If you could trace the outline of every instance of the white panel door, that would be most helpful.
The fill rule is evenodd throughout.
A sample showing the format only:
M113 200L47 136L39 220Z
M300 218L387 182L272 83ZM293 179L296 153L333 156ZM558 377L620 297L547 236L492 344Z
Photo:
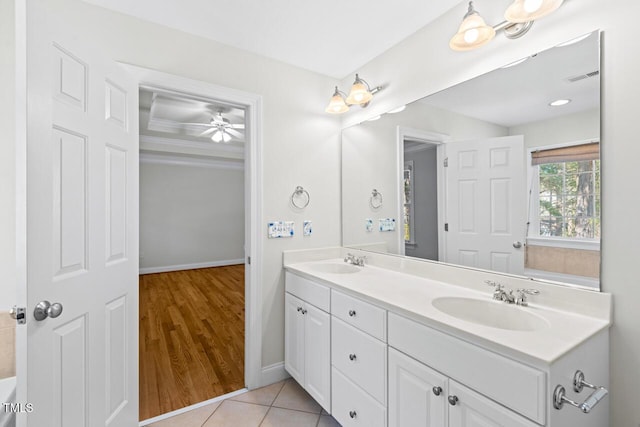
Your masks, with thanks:
M446 222L449 228L446 234L446 262L502 272L517 274L524 274L524 241L526 230L526 195L524 161L524 143L522 135L450 143L446 144L446 154L448 161L446 172Z
M305 344L305 333L304 316L302 312L305 303L288 292L285 295L285 369L298 383L304 387L305 383L305 362L304 358Z
M303 312L305 320L305 376L304 389L329 413L331 413L331 353L330 348L331 332L330 315L310 304L306 304Z
M389 347L389 427L438 427L447 426L447 378L423 364Z
M27 377L18 379L35 411L19 421L19 425L61 427L110 426L133 426L138 424L138 239L138 86L112 61L107 59L97 47L84 45L85 38L53 1L34 0L27 2L27 249L26 257L27 295L26 356ZM63 310L59 316L37 321L32 314L36 304L44 300L62 304Z
M539 427L539 425L513 412L485 397L459 384L452 380L449 380L449 395L457 397L457 401L455 405L449 405L449 427Z

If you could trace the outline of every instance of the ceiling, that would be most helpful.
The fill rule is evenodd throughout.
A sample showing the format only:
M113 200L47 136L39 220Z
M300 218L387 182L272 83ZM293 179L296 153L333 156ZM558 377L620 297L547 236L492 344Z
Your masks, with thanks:
M440 0L434 1L396 0L392 2L377 0L326 0L318 1L272 0L267 1L243 0L83 0L90 3L142 19L183 31L319 73L341 79L346 77L371 60L459 4L461 0ZM461 17L467 6L460 6Z
M241 128L232 130L232 139L227 143L216 143L211 140L212 133L202 134L209 128L213 117L220 112L230 125L246 125L245 110L235 106L211 100L196 99L185 95L172 93L155 89L141 88L139 94L139 128L142 154L152 153L175 156L176 153L199 157L205 157L227 162L232 161L241 164L244 157L244 144L246 140L245 130Z
M600 70L599 41L599 34L597 31L578 43L562 47L557 47L538 53L522 63L511 67L498 69L422 99L420 102L488 122L508 127L545 120L560 116L598 108L600 101L600 73L592 73ZM561 107L551 107L548 103L558 99L571 99L570 103Z

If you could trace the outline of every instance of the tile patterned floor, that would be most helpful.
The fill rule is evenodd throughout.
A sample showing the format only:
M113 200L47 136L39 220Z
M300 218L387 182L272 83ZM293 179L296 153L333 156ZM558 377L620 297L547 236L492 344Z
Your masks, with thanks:
M275 384L258 389L175 416L149 425L149 427L316 427L341 427L338 423L319 406L292 378Z

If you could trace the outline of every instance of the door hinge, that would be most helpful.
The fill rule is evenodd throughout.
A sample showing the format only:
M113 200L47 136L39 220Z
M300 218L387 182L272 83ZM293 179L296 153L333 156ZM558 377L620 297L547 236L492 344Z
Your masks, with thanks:
M448 232L449 230L449 225L450 224L446 223L444 225L444 231Z
M247 264L250 265L251 265L251 258L249 255L247 258Z
M449 164L448 160L448 156L446 159L445 157L443 164L444 162L444 167L448 167L448 162Z
M26 323L26 308L24 307L20 307L14 306L10 311L9 313L12 318L16 320L17 324L21 325Z

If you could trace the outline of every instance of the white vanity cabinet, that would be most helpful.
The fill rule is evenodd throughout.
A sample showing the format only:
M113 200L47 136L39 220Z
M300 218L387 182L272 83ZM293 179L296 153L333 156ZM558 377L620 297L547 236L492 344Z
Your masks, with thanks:
M390 347L389 352L389 427L474 427L478 426L489 427L493 426L534 427L538 425L506 409L487 398L469 389L410 357Z
M390 395L389 406L391 426L421 425L426 426L446 425L455 427L504 425L504 420L510 420L506 425L517 427L534 427L538 423L544 426L546 413L546 384L544 372L468 343L400 316L389 313ZM402 399L415 388L423 394L423 404L409 405Z
M385 427L387 419L387 372L386 311L383 309L338 291L331 290L331 323L332 359L332 415L344 427L352 426Z
M330 293L329 288L294 274L286 273L285 311L285 368L289 373L327 412L331 413L331 368L330 353L331 330L329 310L330 304Z

